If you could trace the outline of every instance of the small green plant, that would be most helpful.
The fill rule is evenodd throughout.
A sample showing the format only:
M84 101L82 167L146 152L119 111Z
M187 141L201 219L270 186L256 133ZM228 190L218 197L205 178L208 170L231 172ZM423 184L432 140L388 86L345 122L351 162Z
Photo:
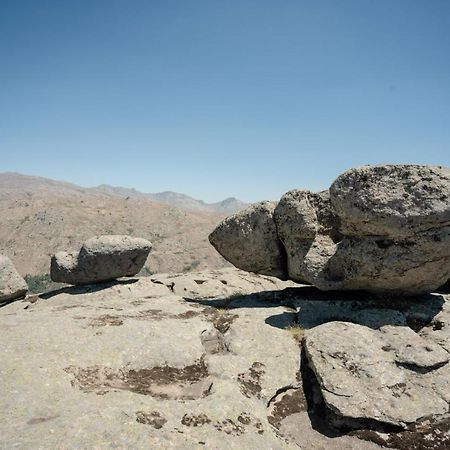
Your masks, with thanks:
M288 326L286 329L293 338L299 343L301 343L304 336L305 330L304 328L297 324L293 325Z
M44 274L42 275L26 275L25 280L27 283L30 293L36 294L52 290L58 289L64 285L60 283L56 283L52 281L49 274Z

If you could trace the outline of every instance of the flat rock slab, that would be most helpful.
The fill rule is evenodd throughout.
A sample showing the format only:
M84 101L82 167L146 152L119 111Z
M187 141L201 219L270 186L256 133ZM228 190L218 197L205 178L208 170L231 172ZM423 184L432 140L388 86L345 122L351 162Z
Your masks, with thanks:
M287 311L286 307L260 302L258 309L241 305L235 308L223 308L223 300L237 301L237 294L249 295L252 290L278 290L284 288L283 282L239 272L233 269L208 273L168 275L80 287L70 287L41 296L33 303L17 302L0 309L0 326L3 343L0 373L2 392L0 400L0 448L34 449L37 444L43 448L177 448L256 448L293 449L298 447L277 434L267 419L266 404L283 385L296 383L300 356L298 344L287 331L264 323L267 317ZM187 301L174 292L174 284L190 287L188 295L199 299ZM221 287L215 299L211 298L212 286ZM202 288L210 300L202 304ZM222 341L217 352L214 339ZM203 339L207 330L216 332ZM242 275L242 288L240 292L238 281Z
M348 426L358 428L364 423L376 422L404 427L426 416L445 414L449 410L450 388L449 353L441 346L428 339L423 338L407 327L386 325L377 330L360 325L347 322L330 322L309 330L305 336L304 346L309 363L317 378L325 403L336 416L337 420Z
M440 348L447 325L447 302L444 295L396 305L397 309L375 314L373 301L341 295L338 300L331 294L269 277L254 275L233 269L181 274L159 274L148 277L64 288L0 307L0 326L3 342L0 370L0 448L28 449L37 447L81 449L139 448L210 449L381 449L371 436L355 436L325 432L312 422L311 393L301 348L302 338L307 329L336 318L330 311L335 310L341 320L348 317L370 323L374 331L397 323L402 328L411 321L421 327L420 336L408 334L408 339L426 339ZM444 358L439 350L430 351L432 360L397 344L393 334L391 344L403 361L424 366L440 364ZM432 380L442 397L450 392L445 384L449 377L443 370L446 365L436 370ZM393 433L385 435L386 445L404 439ZM445 437L444 424L435 429Z
M84 243L79 251L60 252L52 257L51 262L50 274L53 281L76 285L88 284L111 280L122 277L134 276L141 270L145 263L152 246L150 242L144 239L117 235L108 235L90 239Z

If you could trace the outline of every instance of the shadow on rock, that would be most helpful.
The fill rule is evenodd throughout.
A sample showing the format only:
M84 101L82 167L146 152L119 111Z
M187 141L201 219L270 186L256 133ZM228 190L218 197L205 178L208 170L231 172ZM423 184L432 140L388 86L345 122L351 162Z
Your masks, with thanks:
M408 326L417 332L423 328L432 324L435 316L441 312L445 301L443 294L426 294L415 297L404 297L388 295L377 295L360 291L321 291L311 286L301 286L293 288L288 288L281 291L268 291L244 295L235 295L223 298L209 299L184 299L188 301L210 307L225 309L258 308L267 308L283 306L293 311L268 317L265 322L271 326L284 329L296 325L304 329L308 329L332 321L346 321L377 329L385 325Z
M82 294L99 292L100 291L116 286L128 285L136 283L139 279L134 279L118 280L114 280L107 282L100 283L88 285L76 286L69 286L65 287L52 291L44 293L39 295L38 298L43 300L47 300L60 294L78 295Z
M5 300L0 302L0 308L7 306L19 300L21 300L25 299L26 296L24 294L23 296L16 298L18 297L11 299Z

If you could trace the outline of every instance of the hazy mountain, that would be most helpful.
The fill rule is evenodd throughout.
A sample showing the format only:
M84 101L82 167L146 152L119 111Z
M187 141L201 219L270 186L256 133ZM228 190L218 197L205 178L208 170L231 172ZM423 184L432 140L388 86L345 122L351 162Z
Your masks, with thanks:
M187 195L170 191L166 191L158 193L143 193L134 189L120 187L116 187L108 185L101 185L90 190L93 192L100 192L104 194L112 196L136 198L146 198L161 203L167 204L174 207L191 211L215 212L227 214L234 213L246 207L247 204L235 198L228 198L222 201L215 203L207 203L201 200L195 199Z

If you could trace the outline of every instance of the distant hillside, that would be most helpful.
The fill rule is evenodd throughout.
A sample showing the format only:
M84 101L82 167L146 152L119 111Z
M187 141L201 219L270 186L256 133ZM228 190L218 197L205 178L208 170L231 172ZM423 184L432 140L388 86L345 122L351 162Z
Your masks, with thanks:
M19 173L0 173L0 195L9 192L33 192L34 194L41 193L59 195L63 196L68 194L80 196L85 195L117 197L121 198L146 199L165 204L184 210L198 212L214 212L224 214L231 214L245 208L248 204L235 198L228 198L222 201L215 203L207 203L184 194L168 191L157 193L144 193L131 188L118 187L104 184L96 187L88 188L82 187L62 181L58 181L41 177L18 174Z
M155 245L148 260L146 272L172 272L220 268L228 265L210 245L207 239L208 234L225 215L211 212L195 212L174 208L160 202L153 201L143 194L127 195L104 192L99 188L90 189L63 182L37 177L6 173L0 175L0 254L9 255L22 275L35 275L47 273L49 269L50 255L55 252L76 247L89 237L104 234L125 234L147 238Z

